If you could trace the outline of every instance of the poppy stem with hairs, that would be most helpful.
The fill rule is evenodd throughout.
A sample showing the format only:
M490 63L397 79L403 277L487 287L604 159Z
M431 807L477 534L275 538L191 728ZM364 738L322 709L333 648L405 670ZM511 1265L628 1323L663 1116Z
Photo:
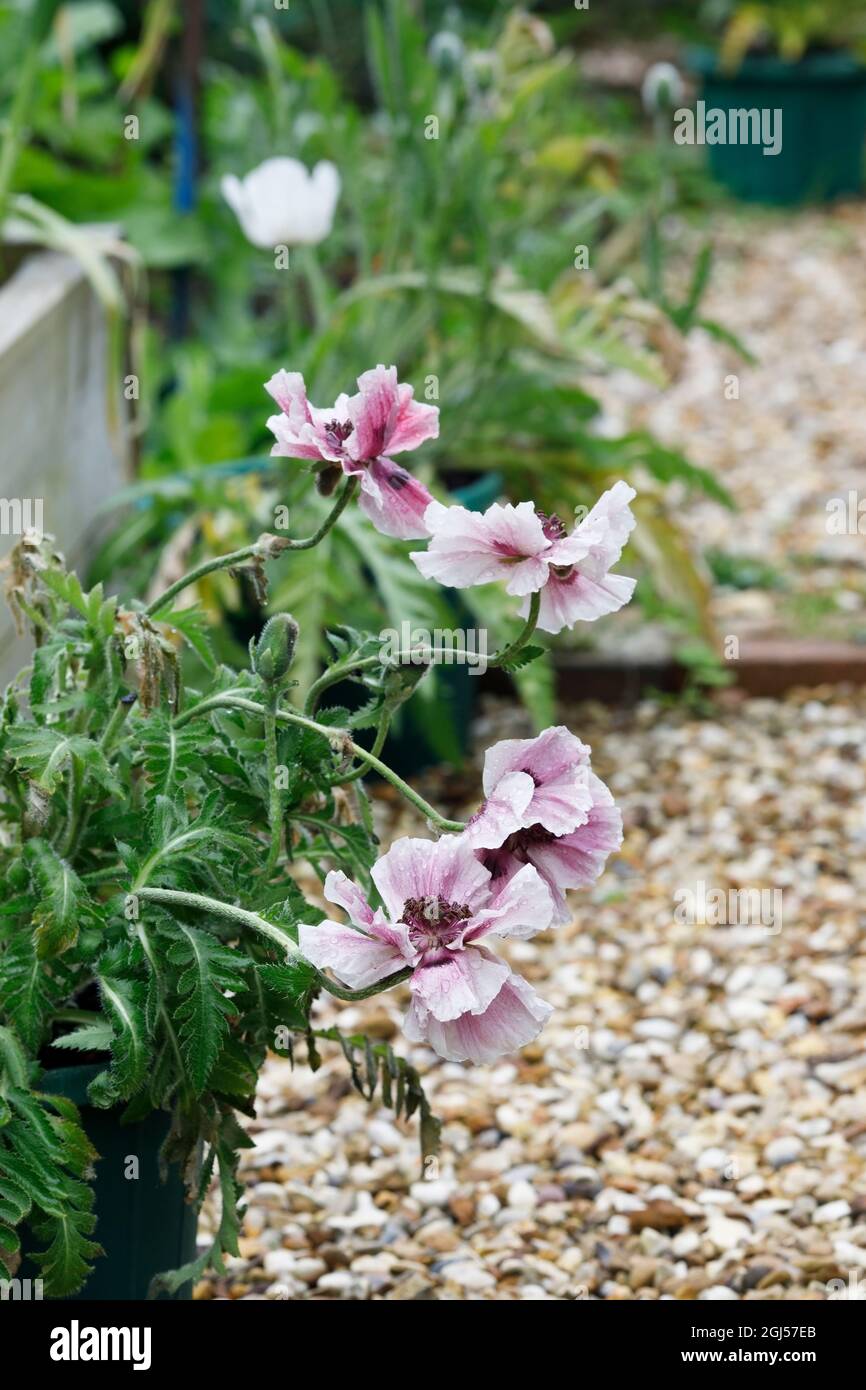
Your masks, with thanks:
M303 715L284 709L277 709L274 716L277 721L304 728L325 738L335 750L360 759L398 789L424 816L437 830L459 832L465 829L465 822L450 820L442 816L396 773L375 755L354 742L345 730L321 724ZM176 717L172 722L175 729L182 727L192 719L218 708L234 709L266 718L268 711L265 706L255 701L233 695L221 694L202 700Z
M186 907L192 910L203 911L247 926L286 951L289 958L293 957L306 961L296 944L285 929L250 911L205 895L176 890L142 887L134 889L128 898L149 901L169 907ZM412 972L408 968L397 972L364 989L354 991L338 985L310 965L319 986L341 1000L353 1002L362 1000L384 991L409 978Z
M541 590L531 594L530 609L524 625L517 637L501 651L488 658L488 666L497 666L508 665L528 643L536 628L540 610Z
M144 611L147 617L156 617L171 601L177 594L207 575L219 570L237 567L252 559L263 559L272 558L285 551L310 549L316 546L331 529L357 489L358 481L356 477L349 477L345 481L329 514L316 531L309 537L298 539L280 537L265 533L250 545L229 553L206 560L185 574L150 603Z

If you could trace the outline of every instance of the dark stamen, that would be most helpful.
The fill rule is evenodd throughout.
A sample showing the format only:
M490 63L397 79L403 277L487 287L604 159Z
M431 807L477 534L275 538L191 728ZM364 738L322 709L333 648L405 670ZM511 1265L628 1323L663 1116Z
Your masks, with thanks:
M340 422L336 418L325 425L325 432L334 439L335 443L342 444L349 436L353 431L354 425L349 421Z
M538 512L537 514L542 523L543 532L546 538L552 541L564 539L567 535L567 531L564 523L557 514L546 514L542 512Z

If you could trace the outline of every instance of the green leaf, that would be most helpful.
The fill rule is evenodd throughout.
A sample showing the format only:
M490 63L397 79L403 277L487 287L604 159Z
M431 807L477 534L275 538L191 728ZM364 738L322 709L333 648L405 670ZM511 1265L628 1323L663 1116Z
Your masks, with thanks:
M24 1189L11 1180L0 1180L0 1219L13 1226L19 1225L27 1216L32 1206L32 1200Z
M510 658L500 662L501 668L508 672L514 672L524 668L540 657L545 656L545 648L535 645L527 645Z
M64 636L53 635L33 652L31 677L29 690L31 709L36 709L44 704L47 698L60 688L61 674L69 654L70 643Z
M102 1022L85 1026L57 1037L52 1040L52 1047L64 1050L103 1051L110 1051L114 1036L114 1032L109 1022Z
M150 1056L143 1006L144 987L141 982L101 973L97 976L103 1006L115 1025L112 1046L112 1062L109 1081L119 1095L128 1096L137 1091L143 1083L147 1072Z
M95 907L85 887L67 860L61 858L46 841L36 838L27 842L25 856L31 871L31 877L38 899L33 915L37 955L44 960L59 955L77 942L80 926L96 917Z
M242 972L246 962L240 954L223 946L207 932L182 925L178 928L180 937L168 952L170 963L183 968L175 986L182 1000L173 1012L179 1027L179 1039L190 1081L196 1094L204 1091L227 1031L226 1017L236 1009L224 991L238 992L246 987Z
M0 1256L18 1251L18 1235L11 1237L8 1232L28 1220L28 1238L47 1244L44 1250L25 1249L24 1253L42 1269L48 1296L61 1297L78 1291L90 1272L92 1259L102 1251L89 1239L95 1224L92 1187L80 1179L90 1172L95 1152L80 1124L77 1108L64 1098L43 1095L15 1085L7 1092L12 1117L0 1130Z
M160 711L154 711L147 720L137 720L135 729L139 750L136 760L145 772L148 797L159 796L171 796L181 787L185 786L190 776L203 769L201 728L195 726L176 729L170 718Z
M318 984L317 971L301 957L292 957L286 965L259 965L256 972L269 993L269 1009L274 1025L297 1030L304 1030L308 1027L310 1005Z
M419 1133L423 1173L425 1161L439 1152L441 1137L441 1123L432 1112L417 1071L404 1059L396 1055L387 1043L373 1043L363 1035L346 1036L336 1027L314 1031L310 1038L321 1038L339 1043L349 1064L353 1085L368 1100L372 1100L379 1084L384 1103L389 1104L397 1116L403 1115L408 1119L418 1110L420 1121ZM396 1095L392 1089L392 1082L396 1082Z
M60 959L53 962L50 974L37 952L35 940L29 933L19 933L7 946L0 960L0 1008L11 1022L24 1045L35 1054L43 1040L49 1015L58 1002L68 992L68 977Z
M20 1239L14 1230L0 1222L0 1257L7 1255L11 1256L17 1254L20 1249Z
M46 1250L32 1254L32 1259L41 1268L47 1291L54 1297L65 1297L79 1291L92 1271L92 1259L104 1253L101 1246L89 1239L96 1225L96 1219L90 1211L72 1209L46 1219L36 1228L39 1236L50 1241Z
M97 584L87 595L83 592L77 575L56 569L44 569L40 576L43 584L80 613L95 631L105 637L113 634L116 610L116 600L105 600L102 584Z
M25 1055L20 1043L11 1030L7 1027L0 1026L0 1079L8 1078L12 1086L24 1088L27 1084L28 1067Z
M53 794L66 768L74 757L80 760L83 769L107 790L118 796L124 795L99 745L84 735L63 733L59 728L33 725L10 728L8 739L8 751L18 766L32 776L38 785L49 794Z
M216 670L216 663L210 639L207 615L199 606L191 606L187 608L162 610L153 615L153 621L170 626L177 630L195 651L209 671Z

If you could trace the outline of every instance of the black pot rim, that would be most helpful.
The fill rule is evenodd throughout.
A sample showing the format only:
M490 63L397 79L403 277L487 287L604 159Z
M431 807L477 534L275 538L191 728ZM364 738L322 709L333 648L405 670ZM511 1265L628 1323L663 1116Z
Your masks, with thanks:
M105 1063L92 1063L73 1065L66 1067L52 1067L45 1070L38 1083L38 1089L48 1094L62 1096L80 1106L88 1105L87 1087L99 1074L105 1071L111 1059L107 1058Z

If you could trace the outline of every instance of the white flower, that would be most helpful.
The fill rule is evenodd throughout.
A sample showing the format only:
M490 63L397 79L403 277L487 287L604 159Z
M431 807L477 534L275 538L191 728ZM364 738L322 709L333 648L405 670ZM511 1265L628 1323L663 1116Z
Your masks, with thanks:
M246 237L254 246L272 248L278 245L315 245L329 235L340 190L340 179L336 167L328 161L318 162L311 174L302 162L292 158L279 157L266 160L240 180L234 175L226 175L221 182L221 192L236 215Z
M684 96L684 84L678 69L668 62L658 62L650 67L645 74L641 88L641 96L645 110L651 115L666 109L678 107L682 103Z

